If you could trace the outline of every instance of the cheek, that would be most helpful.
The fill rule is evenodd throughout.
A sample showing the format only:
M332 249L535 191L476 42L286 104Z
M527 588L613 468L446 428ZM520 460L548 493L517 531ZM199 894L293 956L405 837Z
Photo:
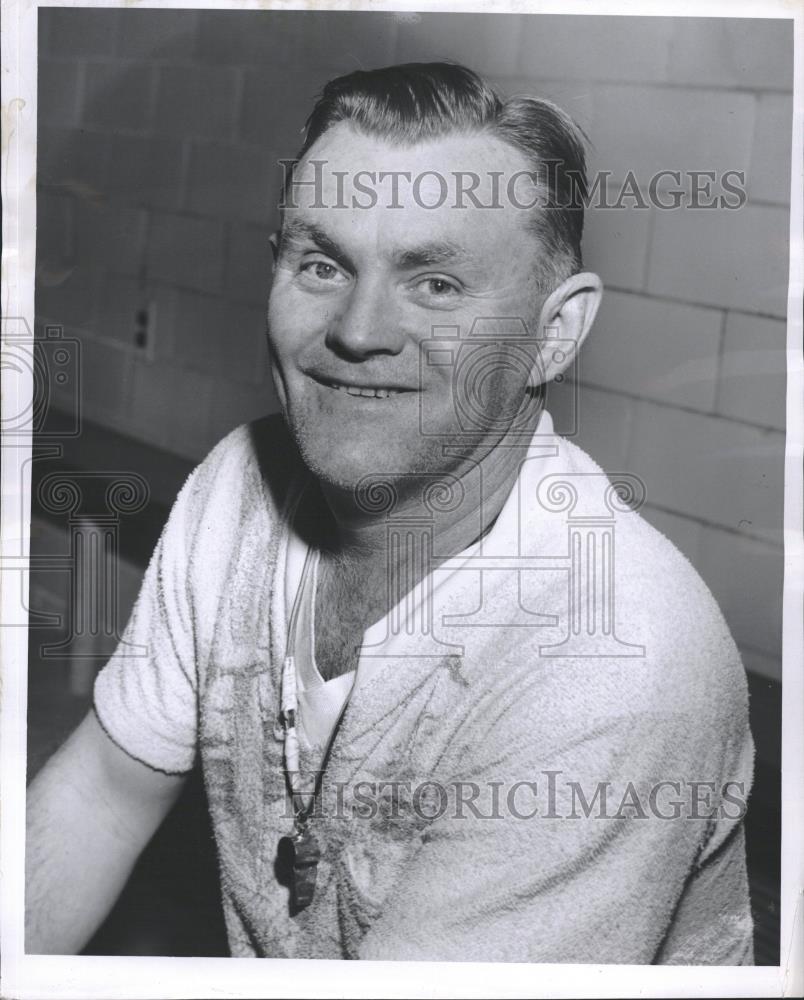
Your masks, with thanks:
M270 347L280 363L286 363L304 352L311 343L315 343L325 337L331 315L331 306L311 296L302 294L292 288L274 287L268 305L268 338Z
M488 381L485 394L487 411L492 421L506 423L522 414L522 408L528 398L526 394L529 372L523 368L519 360L512 363L509 359L507 364L500 365L496 377Z
M522 397L534 363L532 355L536 353L535 344L532 350L512 349L497 342L491 342L486 345L474 346L465 345L459 356L454 381L454 392L479 405L494 408L505 405L514 397Z

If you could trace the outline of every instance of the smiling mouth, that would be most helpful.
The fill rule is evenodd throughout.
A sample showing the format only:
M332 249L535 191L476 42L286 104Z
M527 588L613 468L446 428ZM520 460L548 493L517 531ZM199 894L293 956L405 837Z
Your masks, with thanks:
M400 395L412 390L393 387L375 386L360 386L340 383L327 379L313 377L316 381L327 387L354 397L358 397L380 399L386 399L390 397Z
M338 391L347 393L352 396L358 396L372 398L382 399L401 394L401 390L382 388L370 388L342 385L335 383L331 383L330 387Z

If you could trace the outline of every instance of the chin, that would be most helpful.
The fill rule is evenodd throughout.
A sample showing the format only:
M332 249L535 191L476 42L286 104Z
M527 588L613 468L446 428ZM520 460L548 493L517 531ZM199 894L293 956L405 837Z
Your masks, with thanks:
M363 441L357 442L341 439L332 439L330 435L311 435L304 433L297 433L295 429L291 428L296 443L305 464L310 471L321 483L342 491L351 492L365 476L374 474L381 475L389 471L385 463L377 457L377 449L373 441ZM383 457L387 461L387 452Z
M376 486L384 479L392 483L401 477L421 475L436 476L450 471L451 460L443 456L443 444L433 439L417 437L413 447L407 447L401 442L389 442L386 435L376 436L372 434L358 440L351 440L347 437L309 435L291 430L306 466L321 483L344 493L352 493L367 479L373 480Z

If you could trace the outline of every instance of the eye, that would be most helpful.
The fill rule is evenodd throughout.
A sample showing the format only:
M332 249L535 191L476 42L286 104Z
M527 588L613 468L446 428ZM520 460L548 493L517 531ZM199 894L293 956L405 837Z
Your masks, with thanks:
M428 301L438 300L442 302L456 298L461 290L455 281L439 275L431 275L423 278L416 284L416 290Z
M441 296L442 295L457 291L454 285L441 278L429 278L427 281L428 288L433 294Z
M305 259L298 269L308 282L316 285L331 284L340 284L347 279L341 269L331 261L318 257Z

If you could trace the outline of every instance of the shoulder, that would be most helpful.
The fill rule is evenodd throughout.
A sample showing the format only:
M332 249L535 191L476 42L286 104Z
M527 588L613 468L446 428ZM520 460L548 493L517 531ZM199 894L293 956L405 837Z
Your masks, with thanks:
M225 436L190 474L178 496L176 503L193 523L213 512L216 517L226 514L226 521L245 507L265 505L270 513L280 515L294 479L302 472L303 466L281 415L273 414L258 420L240 425Z
M744 684L744 673L737 649L721 610L709 588L693 565L671 541L649 523L639 511L611 499L621 481L632 499L644 499L645 487L634 474L607 474L576 446L564 441L569 465L583 476L593 476L611 484L609 496L611 556L614 567L613 603L616 629L626 638L645 647L646 659L667 671L676 682L684 680L687 692L705 684L708 691L725 695Z
M211 489L217 484L231 486L246 483L251 479L263 478L273 493L278 495L282 488L301 468L301 460L280 414L272 414L257 420L237 426L216 444L190 475L188 483L196 494ZM226 483L220 483L221 478L225 478Z
M703 579L685 556L638 512L612 501L599 519L579 517L575 522L579 532L607 532L611 573L610 607L614 636L629 648L584 658L553 659L540 654L538 676L527 684L533 696L562 718L577 720L580 728L611 725L628 732L628 744L647 752L656 765L684 760L717 770L727 757L750 755L747 682L741 658L719 606ZM624 477L604 473L590 457L570 442L562 441L558 475L597 503L606 490ZM601 545L596 566L589 559L576 575L580 601L594 602L602 597L601 576L605 571ZM565 539L573 518L564 511L556 518L553 537Z
M634 512L618 517L616 538L617 580L617 618L623 630L633 631L645 649L647 662L652 665L651 688L663 695L670 689L674 690L676 702L692 714L747 711L747 687L741 658L721 609L706 583L691 563L672 542L651 525L641 514Z
M243 553L258 546L269 552L281 529L294 482L304 469L296 455L281 416L272 415L251 423L240 425L224 437L189 475L173 506L159 546L163 568L184 579L188 590L212 612L219 592L238 570Z

